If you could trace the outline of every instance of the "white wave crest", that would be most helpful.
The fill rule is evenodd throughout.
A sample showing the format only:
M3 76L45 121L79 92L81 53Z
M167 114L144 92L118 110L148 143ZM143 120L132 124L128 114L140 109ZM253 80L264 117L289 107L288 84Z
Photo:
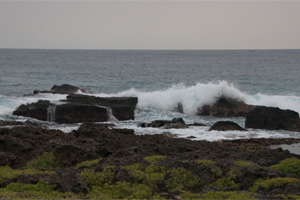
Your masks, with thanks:
M138 102L137 109L147 109L151 108L163 111L171 111L179 105L181 105L185 114L194 114L198 109L204 105L212 105L219 97L223 96L240 100L252 105L261 105L293 110L300 113L300 97L294 96L284 96L274 95L256 94L252 95L242 92L235 86L225 81L220 81L217 83L210 82L205 84L201 82L191 86L186 86L183 84L174 85L167 89L147 92L138 90L133 88L129 90L113 94L92 94L101 97L138 97Z
M40 94L35 95L31 96L19 97L8 97L1 95L0 98L0 116L7 115L11 115L13 111L19 107L20 105L25 104L37 102L39 100L59 101L60 100L66 99L67 95L55 94L40 93Z

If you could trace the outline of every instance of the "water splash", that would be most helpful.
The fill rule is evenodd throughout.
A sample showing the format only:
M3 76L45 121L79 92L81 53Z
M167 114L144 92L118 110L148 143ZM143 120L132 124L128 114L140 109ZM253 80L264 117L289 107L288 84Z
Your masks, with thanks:
M97 106L105 109L106 109L107 113L107 120L110 121L115 121L115 122L119 120L114 116L111 108L106 106Z
M47 121L51 122L55 122L56 109L56 105L50 105L49 107L48 105L47 112Z
M118 119L114 116L111 108L110 107L106 107L107 113L108 121L118 121Z

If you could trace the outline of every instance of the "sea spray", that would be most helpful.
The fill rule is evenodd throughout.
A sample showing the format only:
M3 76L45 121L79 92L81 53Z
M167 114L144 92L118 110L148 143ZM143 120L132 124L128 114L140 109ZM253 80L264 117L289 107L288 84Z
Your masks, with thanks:
M106 107L107 113L108 121L118 121L118 119L114 116L111 108L110 107Z
M113 115L113 113L112 108L105 106L99 106L97 107L105 108L107 112L107 120L110 121L115 122L119 120Z
M51 122L55 122L56 110L56 105L50 105L49 107L48 105L47 112L47 121Z
M165 112L169 112L172 111L178 107L178 105L182 105L182 109L185 114L194 115L197 111L197 109L205 105L211 105L216 102L217 99L222 96L239 100L251 105L259 105L276 107L293 110L300 113L300 97L296 96L264 95L266 94L248 94L239 90L236 86L225 81L220 81L217 83L198 83L191 86L187 86L183 84L172 85L172 86L164 90L148 91L142 91L133 88L122 92L111 94L107 94L103 93L99 94L92 94L101 97L138 97L137 109L144 110L153 109Z

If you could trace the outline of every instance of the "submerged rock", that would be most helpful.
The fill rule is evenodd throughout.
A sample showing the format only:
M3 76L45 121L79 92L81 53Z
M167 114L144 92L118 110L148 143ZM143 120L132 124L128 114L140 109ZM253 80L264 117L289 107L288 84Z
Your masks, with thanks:
M255 108L256 107L252 105L248 105L243 102L242 101L222 96L212 105L205 105L202 107L198 109L197 115L206 116L225 117L245 117L251 110Z
M215 123L209 130L210 131L214 130L217 131L246 131L245 129L241 127L237 124L233 122L229 121L219 121Z
M245 127L248 128L262 129L273 130L281 130L296 131L300 131L300 122L299 115L297 112L290 110L283 110L278 108L272 107L258 106L260 107L257 107L247 114L245 123Z
M148 123L141 123L140 126L145 128L147 127L160 128L171 129L188 128L188 126L187 126L182 118L175 118L171 120L156 120L152 122Z

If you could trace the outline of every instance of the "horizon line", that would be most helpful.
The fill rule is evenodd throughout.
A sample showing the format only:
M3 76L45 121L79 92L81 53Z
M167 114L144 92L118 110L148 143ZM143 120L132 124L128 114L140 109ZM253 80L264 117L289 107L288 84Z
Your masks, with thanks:
M300 48L281 48L283 49L277 48L279 49L275 48L270 49L266 48L252 48L246 49L248 48L242 49L237 49L239 48L233 49L235 48L231 49L102 49L90 48L92 49L86 48L0 48L0 50L88 50L111 51L219 51L217 50L224 51L243 51L241 50L250 51L271 50L300 50Z

